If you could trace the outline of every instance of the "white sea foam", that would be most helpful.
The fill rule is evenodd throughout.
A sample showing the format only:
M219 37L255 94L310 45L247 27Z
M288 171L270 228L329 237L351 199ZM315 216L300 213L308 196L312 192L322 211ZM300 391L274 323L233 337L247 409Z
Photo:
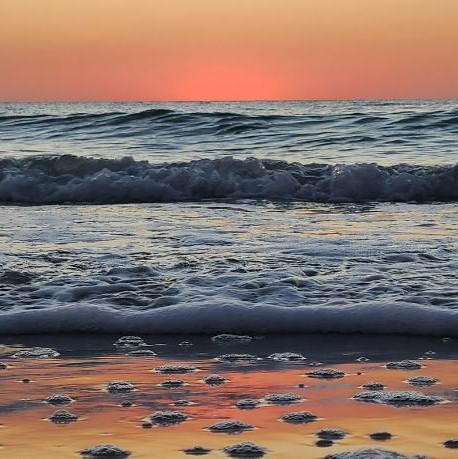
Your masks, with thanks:
M191 332L208 333L209 337L223 333L224 342L234 340L226 334L247 335L240 340L268 332L315 332L411 333L448 336L456 335L458 311L456 273L458 266L455 234L458 213L456 204L352 204L276 203L261 201L181 203L112 206L3 206L0 224L3 248L0 258L0 333L86 331L119 333L118 337L128 335L121 344L126 353L144 343L137 334L158 332ZM251 353L248 347L233 353Z

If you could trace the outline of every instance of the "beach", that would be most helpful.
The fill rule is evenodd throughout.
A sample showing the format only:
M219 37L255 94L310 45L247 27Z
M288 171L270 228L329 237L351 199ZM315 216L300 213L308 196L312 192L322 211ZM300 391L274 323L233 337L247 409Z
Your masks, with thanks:
M185 458L185 450L198 446L210 450L207 457L224 457L224 447L250 441L263 449L268 458L290 458L304 456L314 458L366 448L396 451L410 457L416 454L432 458L454 458L457 450L444 447L444 442L456 438L458 388L456 383L458 349L455 341L441 338L380 336L258 336L246 343L214 342L209 336L142 336L145 345L113 345L120 337L110 336L96 338L88 336L3 337L1 353L7 368L1 372L1 456L28 458L72 458L85 448L102 444L111 444L131 453L132 458L158 457ZM355 395L368 391L362 386L371 382L382 383L385 387L372 393L415 392L432 397L440 397L440 402L417 401L413 398L394 402L370 403L354 400ZM149 415L166 411L177 411L187 416L175 424L148 424ZM50 346L61 354L54 358L27 358L16 354L33 346L46 349ZM329 446L317 446L317 433L325 429L338 429L344 437L333 440ZM211 432L211 426L229 420L242 421L242 427L235 425L235 430ZM69 396L73 401L61 407L44 401L56 394ZM49 421L54 412L66 410L78 418L71 421ZM389 369L386 364L411 360L417 363L418 369ZM109 391L106 386L115 380L133 384L132 390ZM419 386L405 381L419 376L427 376L437 380L436 384ZM306 412L316 417L305 422L302 417L290 422L281 419L285 414ZM337 377L317 378L309 374L324 369L337 370ZM245 399L255 400L258 404L253 409L241 409L236 403ZM369 434L387 432L393 437L383 441L370 439ZM205 383L205 378L216 374L225 379L217 384ZM183 385L168 388L161 385L166 381L182 381ZM284 399L280 395L297 396Z
M456 458L458 381L458 277L458 180L456 160L456 102L436 101L392 101L0 104L0 133L3 151L0 161L0 363L0 457L29 458L178 458L187 456L355 459Z

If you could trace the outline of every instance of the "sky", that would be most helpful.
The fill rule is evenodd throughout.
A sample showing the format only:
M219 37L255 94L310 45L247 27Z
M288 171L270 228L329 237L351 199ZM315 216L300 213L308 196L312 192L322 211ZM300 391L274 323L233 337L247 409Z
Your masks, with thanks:
M0 0L0 101L93 101L214 100L450 98L458 98L458 0Z

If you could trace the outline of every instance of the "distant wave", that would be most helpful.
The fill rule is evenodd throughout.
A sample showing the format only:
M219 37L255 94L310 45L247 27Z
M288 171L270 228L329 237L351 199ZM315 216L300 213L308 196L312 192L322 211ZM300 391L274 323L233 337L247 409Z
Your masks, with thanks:
M20 159L0 159L0 202L14 204L103 203L128 203L169 202L212 199L269 199L323 202L363 202L367 201L424 202L445 202L458 200L458 164L446 166L420 166L404 164L389 167L365 163L343 165L290 163L285 161L251 158L240 160L229 157L163 164L153 164L128 157L121 159L100 159L68 155L56 156L37 156Z
M50 128L54 134L57 127L67 134L73 130L87 130L88 134L106 129L108 133L113 134L113 129L124 130L133 130L142 134L145 127L162 130L175 128L176 126L193 128L191 133L200 134L200 129L204 129L206 133L219 134L236 134L255 129L268 129L273 126L277 129L303 129L309 126L337 124L339 129L361 126L372 126L377 129L381 127L394 133L398 130L441 129L456 131L458 127L458 117L457 110L433 110L423 113L383 114L377 115L359 112L328 114L251 114L224 112L181 111L161 108L154 108L135 112L114 111L98 113L44 114L27 115L15 114L0 114L0 132L27 128L40 130L40 136Z
M242 128L257 122L262 123L277 120L289 120L295 116L277 115L249 115L221 112L182 112L169 109L162 109L156 108L131 113L125 112L83 113L77 113L65 115L48 115L44 114L30 115L0 115L0 129L28 126L32 128L36 127L45 128L60 125L64 128L77 127L91 129L103 127L134 127L139 124L156 124L163 128L165 124L173 125L182 124L189 124L195 127L196 123L204 125L209 123L213 124L216 130L222 127ZM267 124L259 124L260 128Z

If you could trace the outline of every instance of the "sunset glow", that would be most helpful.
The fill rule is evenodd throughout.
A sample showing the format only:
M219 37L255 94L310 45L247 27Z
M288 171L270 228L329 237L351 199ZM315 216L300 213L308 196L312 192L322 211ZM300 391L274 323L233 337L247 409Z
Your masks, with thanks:
M458 4L457 0L282 0L82 0L74 1L48 0L0 0L0 101L68 100L207 100L405 98L452 98L458 96L458 61L456 57Z

